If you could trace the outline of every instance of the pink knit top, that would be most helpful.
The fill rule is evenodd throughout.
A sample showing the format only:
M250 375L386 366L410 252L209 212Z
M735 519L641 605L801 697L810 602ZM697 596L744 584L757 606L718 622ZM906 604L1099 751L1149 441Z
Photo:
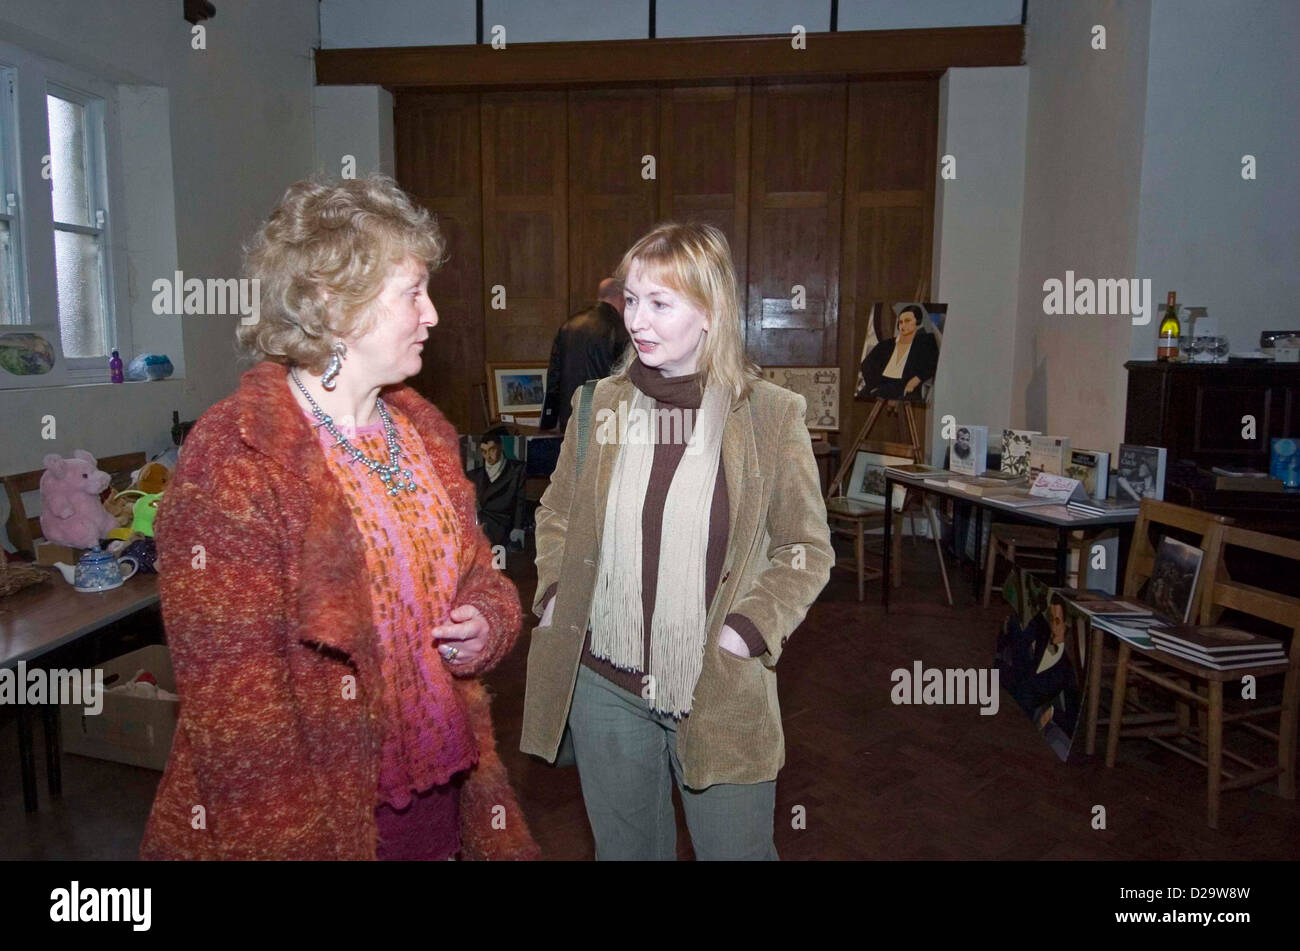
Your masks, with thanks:
M381 689L386 716L377 801L404 810L413 796L446 782L478 760L478 748L444 662L430 633L434 626L448 621L458 586L459 527L452 505L426 454L420 437L403 414L388 406L402 450L401 467L411 469L417 489L390 497L379 477L344 453L322 425L317 431L331 471L341 485L365 545L374 623L379 641L383 679ZM388 461L382 421L342 433L369 458Z

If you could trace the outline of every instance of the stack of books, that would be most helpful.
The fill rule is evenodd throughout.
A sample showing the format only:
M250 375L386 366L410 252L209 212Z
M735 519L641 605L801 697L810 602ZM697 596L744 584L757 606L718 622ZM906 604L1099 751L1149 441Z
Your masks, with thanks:
M1281 641L1225 626L1155 625L1148 632L1155 646L1166 652L1217 670L1236 669L1286 663L1288 659Z
M1081 612L1089 617L1092 624L1144 649L1150 649L1155 645L1149 632L1152 627L1160 625L1168 626L1168 622L1157 616L1150 608L1133 602L1116 599L1103 592L1059 588L1054 590Z
M1068 503L1069 508L1083 515L1092 515L1096 516L1137 514L1141 503L1127 499L1111 499L1103 500L1089 499L1072 501Z

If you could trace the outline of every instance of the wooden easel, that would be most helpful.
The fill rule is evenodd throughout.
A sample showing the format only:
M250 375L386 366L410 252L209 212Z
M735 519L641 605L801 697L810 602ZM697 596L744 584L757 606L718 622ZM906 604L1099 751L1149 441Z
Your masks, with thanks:
M843 482L852 471L859 447L868 440L871 432L881 415L886 412L896 415L901 407L910 442L908 446L913 463L924 462L924 453L915 416L915 404L907 401L877 399L861 429L847 450L842 454L840 467L829 485L826 495L827 501L843 494ZM922 494L922 505L934 540L948 605L952 607L951 589L942 552L938 518L927 494ZM885 498L884 518L893 518L892 498ZM920 301L925 299L927 286L924 280L918 288L915 300ZM907 510L906 496L900 513ZM890 584L892 579L882 579L882 583Z

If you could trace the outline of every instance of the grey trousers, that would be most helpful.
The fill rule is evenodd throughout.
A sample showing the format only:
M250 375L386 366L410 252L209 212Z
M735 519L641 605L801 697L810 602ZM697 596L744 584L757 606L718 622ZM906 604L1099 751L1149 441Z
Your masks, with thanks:
M585 806L595 839L597 860L676 860L676 824L671 792L674 781L683 802L686 821L697 860L778 860L774 842L775 780L754 784L716 784L700 791L684 787L676 747L677 726L673 718L650 711L646 702L581 665L569 718Z

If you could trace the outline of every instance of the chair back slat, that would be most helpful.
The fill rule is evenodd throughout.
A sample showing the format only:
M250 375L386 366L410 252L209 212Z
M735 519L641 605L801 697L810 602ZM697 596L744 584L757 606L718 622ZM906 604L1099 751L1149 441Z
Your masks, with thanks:
M34 540L42 536L39 515L28 517L22 497L24 493L37 491L45 469L40 469L2 477L10 511L5 526L10 541L18 551L34 557L35 553ZM147 461L147 455L143 450L104 457L96 461L97 467L111 476L141 468Z
M1221 553L1215 562L1214 571L1202 592L1201 623L1213 623L1224 609L1231 609L1284 626L1294 633L1300 630L1300 598L1231 579ZM1241 548L1287 559L1296 562L1296 573L1300 575L1300 541L1293 540L1232 526L1224 526L1220 532L1219 548ZM1292 637L1292 652L1297 651L1300 638Z
M1183 530L1200 536L1200 546L1205 553L1193 603L1199 603L1207 578L1216 577L1220 548L1219 536L1222 529L1233 521L1226 517L1150 498L1142 500L1132 539L1123 589L1125 598L1136 597L1143 583L1150 577L1154 567L1156 551L1150 540L1150 529L1152 525Z

